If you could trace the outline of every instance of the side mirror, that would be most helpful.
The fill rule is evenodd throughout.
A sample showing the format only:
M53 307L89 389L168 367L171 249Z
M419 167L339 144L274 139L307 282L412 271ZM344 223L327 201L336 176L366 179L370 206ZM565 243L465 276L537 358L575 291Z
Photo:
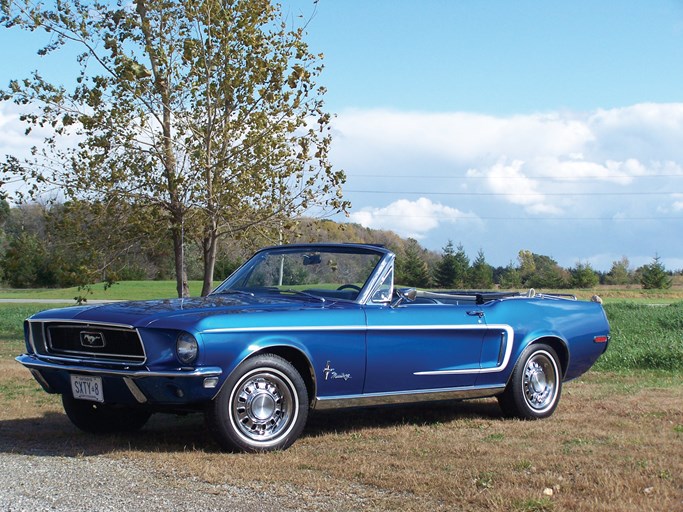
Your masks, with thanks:
M412 302L416 300L417 294L417 290L414 288L405 288L401 289L396 289L395 292L397 296L396 300L391 304L391 307L396 307L405 302Z

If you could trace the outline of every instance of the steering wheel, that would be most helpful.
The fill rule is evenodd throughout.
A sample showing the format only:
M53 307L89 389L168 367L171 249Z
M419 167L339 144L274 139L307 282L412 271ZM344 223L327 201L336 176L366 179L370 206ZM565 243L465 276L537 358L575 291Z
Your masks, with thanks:
M340 286L336 289L339 291L347 289L351 289L360 293L361 289L359 286L352 284L344 284Z

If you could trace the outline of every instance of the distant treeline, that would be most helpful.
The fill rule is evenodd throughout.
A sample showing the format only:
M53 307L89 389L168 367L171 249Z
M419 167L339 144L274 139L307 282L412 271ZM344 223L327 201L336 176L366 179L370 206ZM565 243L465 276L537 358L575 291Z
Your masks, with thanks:
M125 207L89 203L45 205L29 204L11 208L5 201L0 201L0 279L8 286L18 288L78 286L104 281L159 279L174 279L173 247L167 224L151 210L147 216L129 215ZM368 229L356 224L339 223L329 220L303 218L286 222L279 233L246 233L238 239L225 238L221 240L214 275L215 280L223 280L258 247L283 242L337 242L378 244L388 247L397 254L396 281L399 285L447 289L516 289L533 287L542 289L591 288L599 284L626 285L641 285L645 288L667 288L671 286L673 272L666 270L656 255L651 264L633 269L626 257L614 262L609 272L597 272L587 262L568 269L561 267L553 258L522 249L507 267L494 267L488 264L482 249L471 260L462 244L450 242L439 252L427 250L412 238L404 239L390 231ZM188 226L184 249L185 265L190 279L202 279L201 244Z

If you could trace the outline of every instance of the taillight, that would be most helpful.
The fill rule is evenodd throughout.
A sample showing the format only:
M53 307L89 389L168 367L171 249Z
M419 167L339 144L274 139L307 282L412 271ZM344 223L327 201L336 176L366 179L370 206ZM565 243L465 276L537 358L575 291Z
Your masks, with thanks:
M607 343L609 340L609 336L605 335L601 335L599 336L595 336L594 338L594 342L597 343Z

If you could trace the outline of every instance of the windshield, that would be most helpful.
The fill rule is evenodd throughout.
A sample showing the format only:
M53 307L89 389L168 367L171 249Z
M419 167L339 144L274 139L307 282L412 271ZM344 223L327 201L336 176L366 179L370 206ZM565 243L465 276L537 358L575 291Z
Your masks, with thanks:
M237 291L258 294L295 294L323 299L355 300L368 281L384 254L383 251L357 247L318 247L297 247L278 247L259 252L215 290L213 294L228 293Z

